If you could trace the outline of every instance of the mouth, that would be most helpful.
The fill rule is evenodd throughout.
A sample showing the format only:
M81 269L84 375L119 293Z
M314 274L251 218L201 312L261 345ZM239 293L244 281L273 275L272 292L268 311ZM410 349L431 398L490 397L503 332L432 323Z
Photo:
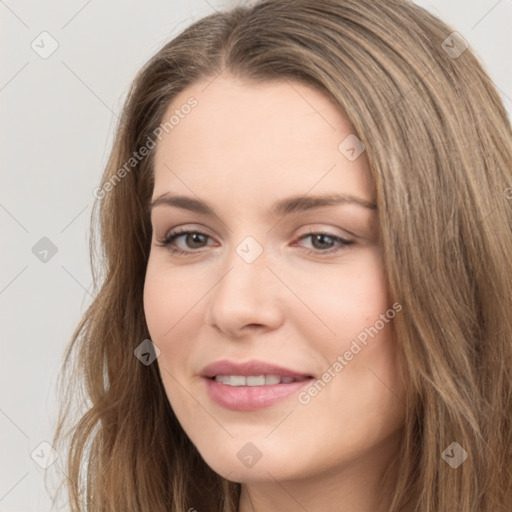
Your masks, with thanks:
M296 394L305 386L310 384L314 379L312 375L285 368L269 363L258 361L250 361L242 363L237 363L229 361L218 361L208 366L203 370L202 375L206 383L206 390L209 397L212 401L224 408L237 411L253 411L269 407Z
M238 375L215 375L217 376L211 378L211 379L226 385L235 387L244 386L254 387L257 386L270 386L280 384L289 384L295 382L299 382L308 379L312 377L298 377L296 378L288 376L272 375L252 375L248 376Z

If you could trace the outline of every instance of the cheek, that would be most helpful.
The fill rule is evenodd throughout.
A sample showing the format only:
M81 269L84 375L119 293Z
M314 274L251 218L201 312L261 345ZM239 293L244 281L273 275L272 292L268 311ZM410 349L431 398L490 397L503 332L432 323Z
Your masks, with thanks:
M194 372L192 365L192 355L197 348L195 341L204 320L204 303L205 295L211 286L206 278L201 278L201 271L190 266L171 266L163 255L159 254L149 258L145 279L143 299L145 316L150 338L160 351L157 361L168 398L177 408L183 401L183 388L179 385Z
M327 346L331 344L339 351L347 341L351 340L366 328L372 326L391 306L387 290L387 283L382 263L378 251L369 250L355 253L342 264L320 266L313 272L309 269L299 269L290 274L289 280L295 293L300 300L289 300L289 306L295 309L294 321L300 321L306 339L326 340ZM300 310L302 314L297 314Z
M145 316L150 338L160 351L157 362L168 399L180 419L191 414L190 404L179 383L184 381L184 375L187 371L190 352L190 343L184 342L184 335L194 322L197 324L197 320L194 316L195 311L193 307L201 295L199 290L194 290L197 285L194 279L184 278L180 269L172 269L158 258L149 258L144 285L143 302Z
M183 308L186 301L185 291L190 289L185 287L176 288L179 284L168 268L160 264L157 260L150 257L145 278L143 300L145 318L150 338L160 351L157 362L169 399L173 388L171 375L175 373L173 368L168 364L172 361L177 362L184 360L185 354L180 353L186 344L178 343L178 334L186 317L180 321L184 314ZM180 293L176 293L176 289L181 289Z
M160 256L150 256L145 277L143 300L145 318L153 341L158 344L158 340L171 339L173 334L193 311L204 294L202 281L189 270L182 267L172 267Z

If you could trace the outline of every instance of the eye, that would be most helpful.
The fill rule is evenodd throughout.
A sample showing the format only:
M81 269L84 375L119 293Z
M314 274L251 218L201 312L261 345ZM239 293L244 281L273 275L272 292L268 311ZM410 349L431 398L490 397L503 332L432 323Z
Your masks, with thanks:
M180 229L168 234L163 240L159 240L157 246L167 248L171 253L182 255L197 253L198 251L193 249L200 249L206 245L207 240L211 238L209 235L198 231ZM323 232L310 232L300 236L299 241L310 238L314 249L307 249L307 254L329 254L347 249L349 246L354 244L354 241L344 239L335 235ZM177 240L183 237L186 248L185 250L176 246Z
M203 247L202 243L210 237L204 233L198 231L184 230L180 229L169 234L162 240L160 240L158 246L167 248L171 252L175 254L189 254L197 251L185 250L181 249L175 245L177 239L184 237L186 245L191 244L190 249L197 249ZM199 247L196 247L198 243Z
M354 241L344 239L335 235L323 232L310 232L298 238L302 240L309 238L311 239L313 250L307 250L308 254L314 253L315 254L329 254L348 249L349 246L354 244Z

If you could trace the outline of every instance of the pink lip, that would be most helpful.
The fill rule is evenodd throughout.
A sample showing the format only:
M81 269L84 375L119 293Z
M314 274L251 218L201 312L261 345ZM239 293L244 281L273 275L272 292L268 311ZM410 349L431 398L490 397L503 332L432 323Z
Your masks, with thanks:
M308 374L299 372L266 362L255 360L244 362L240 362L236 363L228 360L221 360L208 365L202 370L201 375L204 377L211 378L220 375L236 375L240 376L261 375L278 375L283 377L302 378L312 377Z
M300 389L311 382L312 376L272 364L259 361L250 361L243 363L236 363L228 361L219 361L206 366L201 374L205 379L208 395L213 401L224 408L240 411L251 411L268 407L294 394L298 393ZM230 386L214 380L215 375L237 375L241 376L258 375L275 375L300 379L299 381L286 384L282 383L273 385L257 386Z

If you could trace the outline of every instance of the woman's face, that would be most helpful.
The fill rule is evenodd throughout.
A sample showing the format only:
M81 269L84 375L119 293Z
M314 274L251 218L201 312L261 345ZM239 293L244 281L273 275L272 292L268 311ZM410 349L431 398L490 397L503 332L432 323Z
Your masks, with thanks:
M144 290L144 308L151 339L161 352L157 361L169 401L182 427L210 467L230 480L242 482L299 479L344 471L364 461L377 467L396 449L397 432L403 421L402 389L394 362L393 317L400 314L401 304L390 304L379 242L377 210L367 206L377 200L370 179L366 156L350 123L327 97L311 87L294 82L250 83L221 75L210 83L198 83L183 91L168 109L164 122L177 110L172 129L166 131L155 149L155 181L152 214L153 237ZM341 195L349 199L328 203L318 197ZM165 247L163 240L178 232L191 232L179 235Z

